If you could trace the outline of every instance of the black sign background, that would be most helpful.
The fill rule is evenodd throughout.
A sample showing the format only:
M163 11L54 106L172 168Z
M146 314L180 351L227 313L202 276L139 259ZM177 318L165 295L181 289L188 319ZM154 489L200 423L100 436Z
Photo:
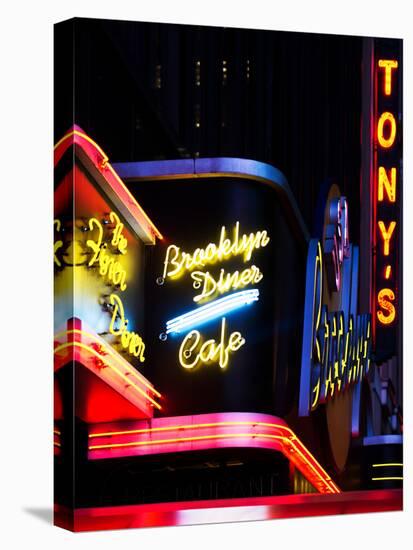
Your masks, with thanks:
M298 392L304 289L305 252L291 232L275 190L258 182L229 178L139 182L130 186L137 199L165 236L165 241L147 249L145 308L148 313L145 334L147 360L143 372L165 398L162 415L173 415L228 411L262 412L284 416L296 404ZM228 366L224 370L217 364L201 365L190 371L179 365L178 351L185 334L170 335L166 341L161 341L159 336L168 320L194 309L196 305L193 299L197 292L192 286L192 279L188 272L176 280L167 279L161 287L156 280L162 275L167 245L174 244L189 253L212 242L217 243L223 224L231 236L236 221L240 221L240 235L266 229L271 240L267 246L254 251L250 262L244 264L242 255L206 268L217 275L221 267L230 272L253 265L258 266L264 276L259 283L244 288L259 288L260 294L259 301L226 315L228 332L240 331L246 340L245 345L230 355ZM220 338L220 318L198 328L205 338Z

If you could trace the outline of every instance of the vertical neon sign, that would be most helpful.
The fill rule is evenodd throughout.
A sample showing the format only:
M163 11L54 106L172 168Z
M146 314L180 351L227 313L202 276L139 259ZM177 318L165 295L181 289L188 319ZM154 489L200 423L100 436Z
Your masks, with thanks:
M401 182L402 175L401 170L402 126L401 113L401 95L402 87L400 50L396 48L389 49L388 42L377 40L375 44L375 82L374 163L374 216L373 221L374 225L373 316L373 327L375 338L377 360L384 360L396 353L397 328L400 311L400 275L399 270Z

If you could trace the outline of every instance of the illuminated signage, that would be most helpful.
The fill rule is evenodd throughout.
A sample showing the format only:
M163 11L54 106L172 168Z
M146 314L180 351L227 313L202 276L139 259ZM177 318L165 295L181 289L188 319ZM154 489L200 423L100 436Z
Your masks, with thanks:
M264 277L259 267L252 265L230 272L221 267L218 274L212 271L213 267L223 262L240 258L244 264L251 261L255 251L267 246L270 240L266 230L240 234L240 224L237 220L231 234L222 225L218 242L212 242L203 248L197 248L191 252L183 251L179 246L169 245L166 251L162 276L158 280L158 284L163 284L169 280L174 281L188 272L192 281L192 287L199 292L192 298L197 307L168 321L165 329L160 335L160 340L165 341L169 334L174 335L185 333L178 352L179 364L186 369L193 369L201 364L217 363L223 370L227 366L230 354L240 349L247 342L239 330L227 334L227 320L225 316L259 300L259 290L255 288L242 290L228 294L220 298L219 296L233 290L242 289L249 285L257 285ZM215 320L220 322L219 341L212 339L204 341L201 332L194 328Z
M384 45L376 40L375 71L375 120L374 153L373 218L374 229L373 236L375 244L373 259L373 302L374 320L373 325L377 357L388 356L395 352L395 335L394 328L398 318L399 289L398 284L399 236L399 209L401 177L401 122L400 118L401 108L400 101L401 81L399 53L383 51Z
M182 332L193 327L217 318L234 310L259 300L259 292L256 288L228 295L229 296L216 300L185 314L171 320L167 322L165 334Z
M229 352L235 352L245 344L245 340L242 336L240 332L234 332L229 335L227 340L226 329L226 319L224 316L221 320L220 339L218 344L214 338L202 343L201 333L197 330L190 331L185 337L180 347L179 354L179 361L182 366L187 369L193 369L201 363L206 364L214 362L218 363L221 368L225 368L228 364L229 356Z
M144 351L145 345L140 335L127 329L129 322L125 315L125 309L121 297L113 291L124 292L127 288L128 272L121 260L126 257L128 252L128 240L124 233L124 225L117 214L113 211L107 216L103 216L101 221L94 216L88 219L86 226L82 220L72 228L67 239L56 239L54 245L54 262L57 268L62 270L66 267L83 267L98 274L106 286L113 290L103 302L103 307L111 314L111 318L108 329L110 334L117 337L120 345L125 352L137 358L141 363L145 361ZM61 219L55 219L54 223L57 236L63 235L69 231L64 231ZM91 237L84 239L85 233Z
M236 256L242 256L244 262L250 261L254 250L267 246L270 240L266 231L258 231L254 233L240 235L240 223L237 221L234 228L232 237L228 237L225 225L221 229L219 243L210 243L204 248L197 248L191 253L186 252L181 250L181 248L171 244L167 249L164 265L163 279L170 278L176 278L182 275L185 271L189 271L197 267L202 267L224 261Z
M329 204L328 213L328 221L323 249L326 260L326 269L329 287L334 291L339 291L341 287L341 274L344 258L349 256L349 238L347 202L345 197L340 197L331 200Z
M335 265L340 271L339 275L331 270L332 276L327 281L327 289L332 284L332 291L338 290L336 284L340 280L341 296L341 311L330 311L325 303L327 291L324 282L324 274L330 271L324 267L323 257L326 253L318 239L311 239L308 250L304 316L299 409L300 416L306 416L320 405L347 389L351 385L359 383L368 372L370 364L371 330L371 319L369 314L357 314L358 272L358 248L352 245L344 238L336 243ZM341 229L330 228L327 224L325 232L325 240L330 239L331 235L346 235ZM334 200L334 205L345 204L343 200ZM335 216L336 224L340 224L340 216ZM331 201L328 206L331 212Z

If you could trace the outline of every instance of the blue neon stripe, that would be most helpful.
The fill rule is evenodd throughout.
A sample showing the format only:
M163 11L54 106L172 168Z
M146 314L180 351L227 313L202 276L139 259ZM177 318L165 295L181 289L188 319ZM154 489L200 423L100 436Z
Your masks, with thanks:
M259 289L250 289L250 290L234 293L225 297L214 301L208 304L177 317L171 320L166 323L166 334L173 332L178 332L193 327L211 320L219 316L233 311L239 308L259 300Z

